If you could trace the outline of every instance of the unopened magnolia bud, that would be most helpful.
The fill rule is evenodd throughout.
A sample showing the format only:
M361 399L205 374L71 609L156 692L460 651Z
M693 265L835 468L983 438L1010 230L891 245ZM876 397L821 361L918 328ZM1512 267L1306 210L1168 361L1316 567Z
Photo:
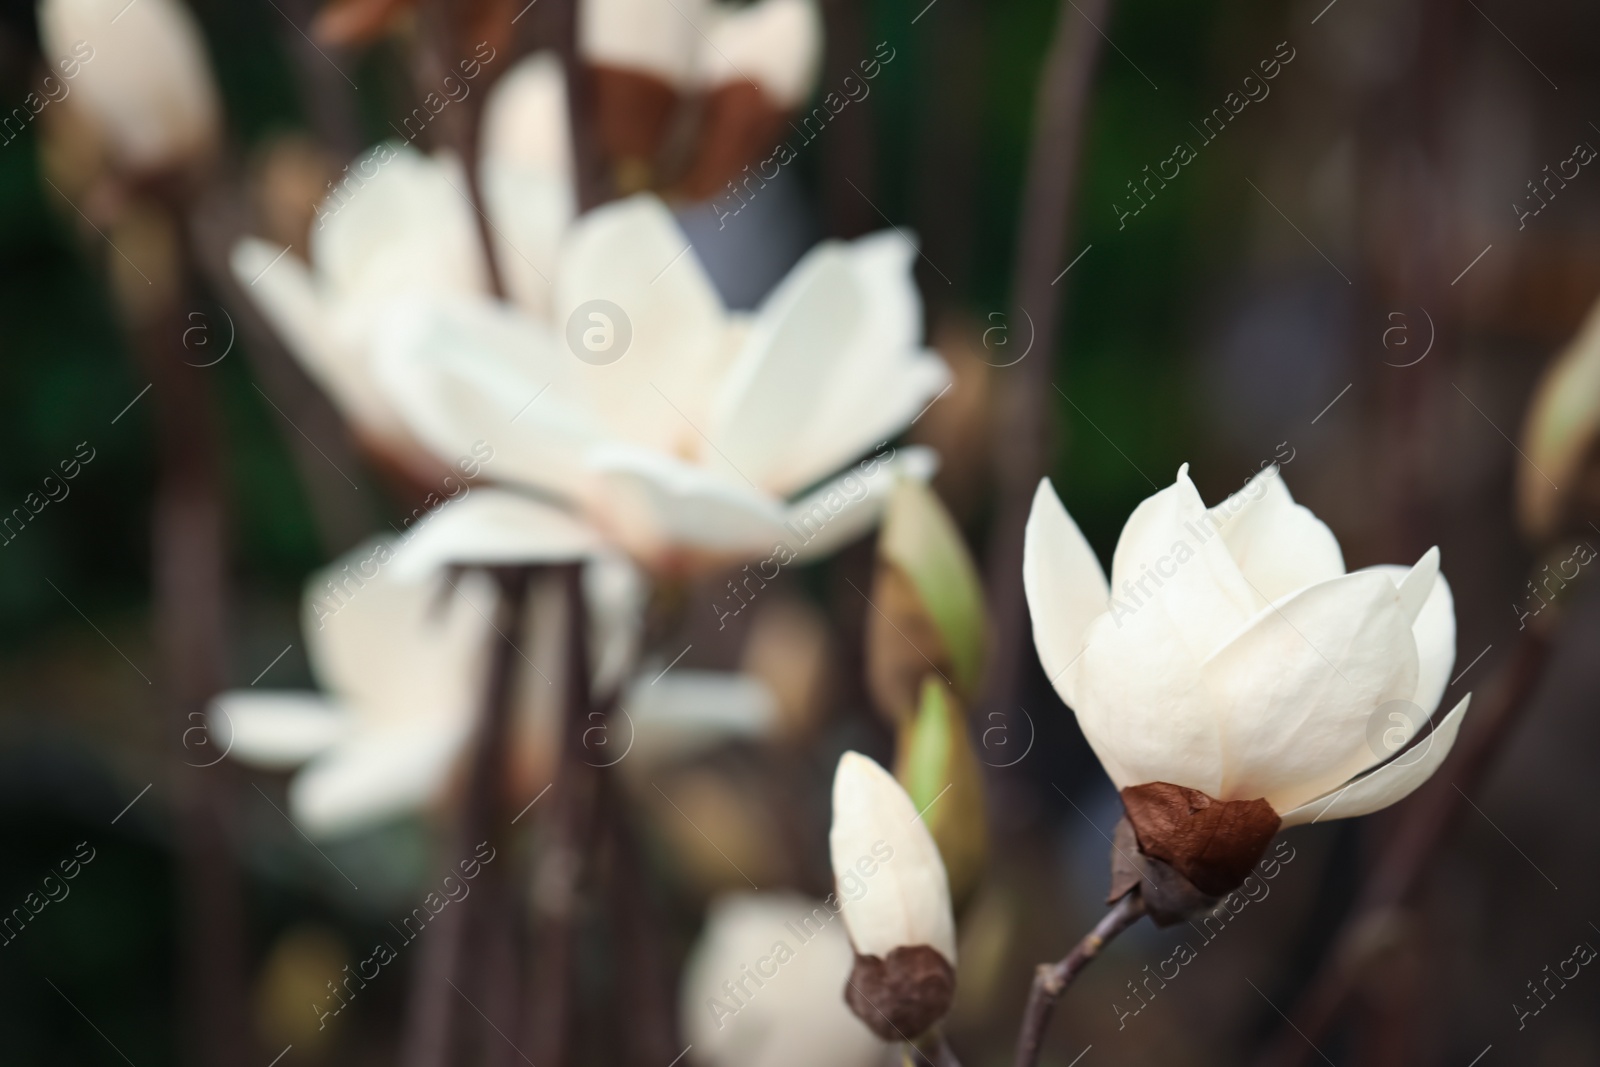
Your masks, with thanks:
M157 171L190 163L210 152L219 138L220 112L214 80L201 33L191 13L177 0L43 0L38 15L45 58L64 72L70 67L76 72L69 101L75 101L100 127L120 164L138 171Z
M931 832L947 869L954 909L961 911L979 884L985 865L986 835L981 773L958 697L937 677L929 674L924 681L919 709L914 718L902 721L898 733L895 774Z
M878 546L878 563L873 600L878 610L868 615L868 669L872 692L881 709L898 719L915 711L924 675L937 671L969 700L977 689L985 660L986 626L981 585L975 566L957 527L936 495L927 485L907 479L897 485L887 508Z
M1531 401L1523 434L1524 450L1529 462L1516 470L1518 519L1527 537L1541 544L1559 535L1564 528L1581 527L1584 520L1600 516L1600 456L1595 453L1600 434L1600 303L1596 304L1573 340L1547 368ZM1565 492L1557 492L1556 485L1567 487Z
M923 1035L948 1012L954 996L955 974L952 965L940 953L925 944L894 949L887 958L858 955L845 991L845 1000L857 1016L885 1041L909 1041Z

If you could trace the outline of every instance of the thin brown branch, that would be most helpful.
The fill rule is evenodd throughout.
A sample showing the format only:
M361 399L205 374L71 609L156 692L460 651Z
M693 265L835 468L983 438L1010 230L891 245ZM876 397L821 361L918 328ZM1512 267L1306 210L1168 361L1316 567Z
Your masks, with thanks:
M990 602L994 607L997 631L987 693L989 706L1008 711L1014 708L1032 645L1027 639L1028 621L1022 578L1023 536L1035 486L1048 470L1051 440L1052 388L1063 292L1055 283L1065 268L1093 78L1102 49L1102 36L1089 24L1105 25L1112 0L1062 0L1054 38L1038 88L1031 155L1018 232L1012 282L1014 303L1009 323L1014 337L1021 338L1025 323L1032 323L1030 354L1014 367L1001 372L997 424L1006 430L995 437L994 455L999 510L987 565Z
M1482 781L1528 709L1550 651L1550 637L1529 629L1471 717L1474 731L1462 737L1433 778L1406 803L1402 817L1374 864L1352 910L1335 937L1318 970L1258 1061L1259 1067L1291 1067L1302 1062L1334 1025L1359 983L1368 962L1360 949L1374 920L1411 902L1465 808L1460 796Z
M1057 1002L1067 987L1088 964L1094 960L1105 945L1140 919L1146 911L1142 896L1135 890L1122 897L1066 957L1054 963L1040 964L1037 969L1020 1030L1014 1067L1033 1067L1037 1064L1046 1027Z

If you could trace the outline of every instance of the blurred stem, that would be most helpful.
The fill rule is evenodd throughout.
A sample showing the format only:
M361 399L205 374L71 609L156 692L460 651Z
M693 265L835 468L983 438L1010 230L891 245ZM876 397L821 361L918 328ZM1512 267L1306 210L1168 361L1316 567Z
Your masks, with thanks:
M994 440L999 510L988 561L989 598L995 612L997 638L987 692L989 707L1009 711L1016 706L1031 655L1022 571L1023 537L1035 487L1049 469L1055 357L1058 348L1062 296L1055 283L1066 265L1084 133L1102 38L1094 27L1106 23L1112 0L1062 0L1054 37L1038 87L1027 181L1018 227L1012 278L1014 304L1009 322L1013 330L1032 322L1032 355L999 375L997 424L1007 429Z
M583 736L591 721L590 674L587 647L587 613L582 584L582 564L571 564L561 570L567 600L567 662L562 673L566 690L566 719L554 791L554 839L540 858L535 877L534 898L539 921L534 974L527 1009L532 1061L542 1067L560 1067L569 1062L578 896L577 889L591 855L601 788L600 772L584 758Z
M193 265L181 195L174 186L156 194L180 249L180 275L171 300L134 328L134 346L154 386L159 472L152 517L154 609L163 662L162 703L173 711L175 735L204 720L206 706L224 684L227 567L218 416L209 371L185 365L183 304L192 294ZM176 765L174 787L181 886L183 982L191 1021L188 1053L196 1064L224 1064L249 1056L242 925L242 893L226 830L233 805L230 771L225 765L197 769ZM175 758L181 763L182 744L174 746Z
M1145 906L1141 895L1135 889L1122 897L1066 957L1057 962L1038 966L1022 1021L1014 1063L1016 1067L1033 1067L1037 1064L1046 1027L1057 1002L1067 987L1088 964L1094 960L1105 945L1145 915Z
M670 992L671 985L663 962L659 931L662 925L654 909L639 843L625 807L626 798L614 774L602 771L602 811L611 852L610 901L616 938L618 987L615 991L619 1016L631 1019L625 1037L625 1061L644 1067L661 1067L676 1055L674 1018Z
M505 846L498 824L505 783L512 698L527 595L533 568L522 566L491 569L500 587L487 688L450 852L451 858L471 856L478 844L496 838ZM464 906L444 909L424 948L413 985L402 1057L404 1067L443 1067L453 1059L454 1022L463 998L458 988L465 979L468 918L478 910Z
M1480 784L1530 706L1552 646L1549 635L1528 629L1482 703L1473 710L1474 732L1460 738L1446 761L1404 806L1401 820L1369 874L1353 908L1323 958L1320 967L1258 1061L1259 1067L1294 1067L1330 1029L1357 988L1370 960L1360 951L1374 922L1406 905L1415 896L1449 834L1466 808L1461 798Z
M550 34L561 59L565 78L572 152L574 190L578 213L586 212L609 200L612 194L612 185L596 134L594 93L592 73L582 59L578 44L578 0L545 0L550 6L548 13Z

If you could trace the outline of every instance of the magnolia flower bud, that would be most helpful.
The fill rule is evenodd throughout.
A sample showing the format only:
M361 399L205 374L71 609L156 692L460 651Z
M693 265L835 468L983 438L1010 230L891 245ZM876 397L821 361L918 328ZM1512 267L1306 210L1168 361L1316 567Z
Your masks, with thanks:
M177 0L43 0L39 9L39 25L44 54L53 63L75 63L78 72L70 99L78 101L102 129L119 163L138 170L153 171L185 164L205 155L218 141L220 111L214 81L199 28L190 12Z
M1529 463L1516 468L1518 517L1524 533L1537 543L1546 543L1564 531L1600 514L1600 456L1596 456L1596 444L1600 442L1600 302L1596 303L1577 335L1544 372L1529 408L1522 441ZM1565 493L1557 491L1556 485L1568 487Z
M934 675L924 678L919 710L914 717L901 722L898 732L895 773L933 836L948 872L953 907L962 910L976 889L984 871L986 846L982 776L969 736L966 719L958 698Z
M883 1039L910 1041L920 1036L948 1012L954 994L956 947L948 878L936 844L905 791L879 764L855 752L847 752L840 758L834 782L830 852L843 916L857 955L855 967L846 986L845 999L858 1016Z
M1200 895L1221 895L1241 882L1279 827L1370 813L1403 798L1428 778L1448 754L1467 706L1465 698L1416 745L1406 748L1445 692L1454 656L1455 627L1451 595L1433 548L1412 567L1380 566L1346 574L1337 541L1327 527L1291 498L1276 467L1268 468L1216 508L1206 510L1184 466L1173 485L1143 502L1130 517L1115 552L1110 582L1046 479L1039 487L1026 532L1024 578L1041 663L1121 794L1141 853L1180 874Z
M911 716L919 703L924 675L935 673L956 686L962 697L974 697L984 664L986 639L984 605L978 573L958 529L935 493L924 484L907 480L896 486L887 509L879 540L873 602L877 610L867 613L868 671L872 693L881 710L898 720Z

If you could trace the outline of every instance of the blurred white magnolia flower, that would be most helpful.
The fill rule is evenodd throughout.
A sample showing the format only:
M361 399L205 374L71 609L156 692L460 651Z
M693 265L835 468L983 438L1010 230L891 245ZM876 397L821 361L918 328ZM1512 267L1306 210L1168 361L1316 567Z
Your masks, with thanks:
M949 379L944 363L921 345L920 303L910 273L912 250L895 234L822 244L806 256L751 317L726 310L669 211L654 197L643 195L596 209L571 227L554 280L555 319L551 324L484 301L420 300L396 309L379 339L378 370L390 400L438 456L455 455L461 443L485 438L496 446L496 479L564 500L641 559L664 567L704 558L753 558L787 545L779 564L831 550L872 527L899 472L925 478L932 470L932 455L919 449L880 453L791 503L790 499L903 429Z
M495 624L498 588L482 571L470 569L451 579L441 561L478 564L585 561L584 585L589 614L590 682L598 704L603 705L634 669L643 600L643 583L631 563L601 543L591 530L548 507L519 498L475 492L428 517L405 544L384 539L361 546L313 577L305 590L302 627L308 656L324 694L247 689L222 693L213 701L208 742L247 764L280 771L301 767L289 787L290 814L310 835L339 835L436 803L448 792L480 715ZM646 724L638 758L685 751L772 718L770 693L747 676L684 671L627 691L632 714ZM549 675L531 660L540 637L538 603L532 598L513 703L513 746L537 750L513 755L513 769L548 768L560 740L559 695L549 689ZM595 746L595 763L608 761L609 751ZM700 708L713 708L710 725L701 721Z
M915 1040L947 1013L954 991L956 952L955 926L947 874L935 841L907 794L891 774L874 761L856 752L846 752L838 763L833 788L833 819L828 842L841 911L858 957L844 996L858 1017L885 1040Z
M38 10L39 30L45 59L53 64L77 61L68 102L88 115L104 136L119 163L137 170L158 170L187 163L205 155L218 142L221 107L199 25L180 0L41 0ZM85 44L89 50L89 59L78 49Z
M712 901L703 931L689 955L682 979L680 1014L683 1031L692 1048L690 1060L705 1067L809 1067L815 1063L838 1067L866 1067L884 1062L885 1044L851 1014L839 992L854 963L848 938L828 905L791 892L732 893Z
M1046 672L1126 801L1135 788L1163 782L1223 802L1266 802L1264 834L1286 825L1363 815L1399 801L1429 777L1449 753L1469 701L1465 696L1419 745L1390 760L1434 712L1446 688L1455 650L1454 605L1434 548L1412 567L1378 566L1346 574L1340 547L1328 527L1291 498L1276 467L1266 469L1216 508L1206 509L1184 466L1173 485L1146 499L1130 516L1115 551L1109 586L1100 564L1046 479L1039 485L1026 533L1024 576L1038 653ZM1133 803L1128 810L1143 847L1149 844Z

